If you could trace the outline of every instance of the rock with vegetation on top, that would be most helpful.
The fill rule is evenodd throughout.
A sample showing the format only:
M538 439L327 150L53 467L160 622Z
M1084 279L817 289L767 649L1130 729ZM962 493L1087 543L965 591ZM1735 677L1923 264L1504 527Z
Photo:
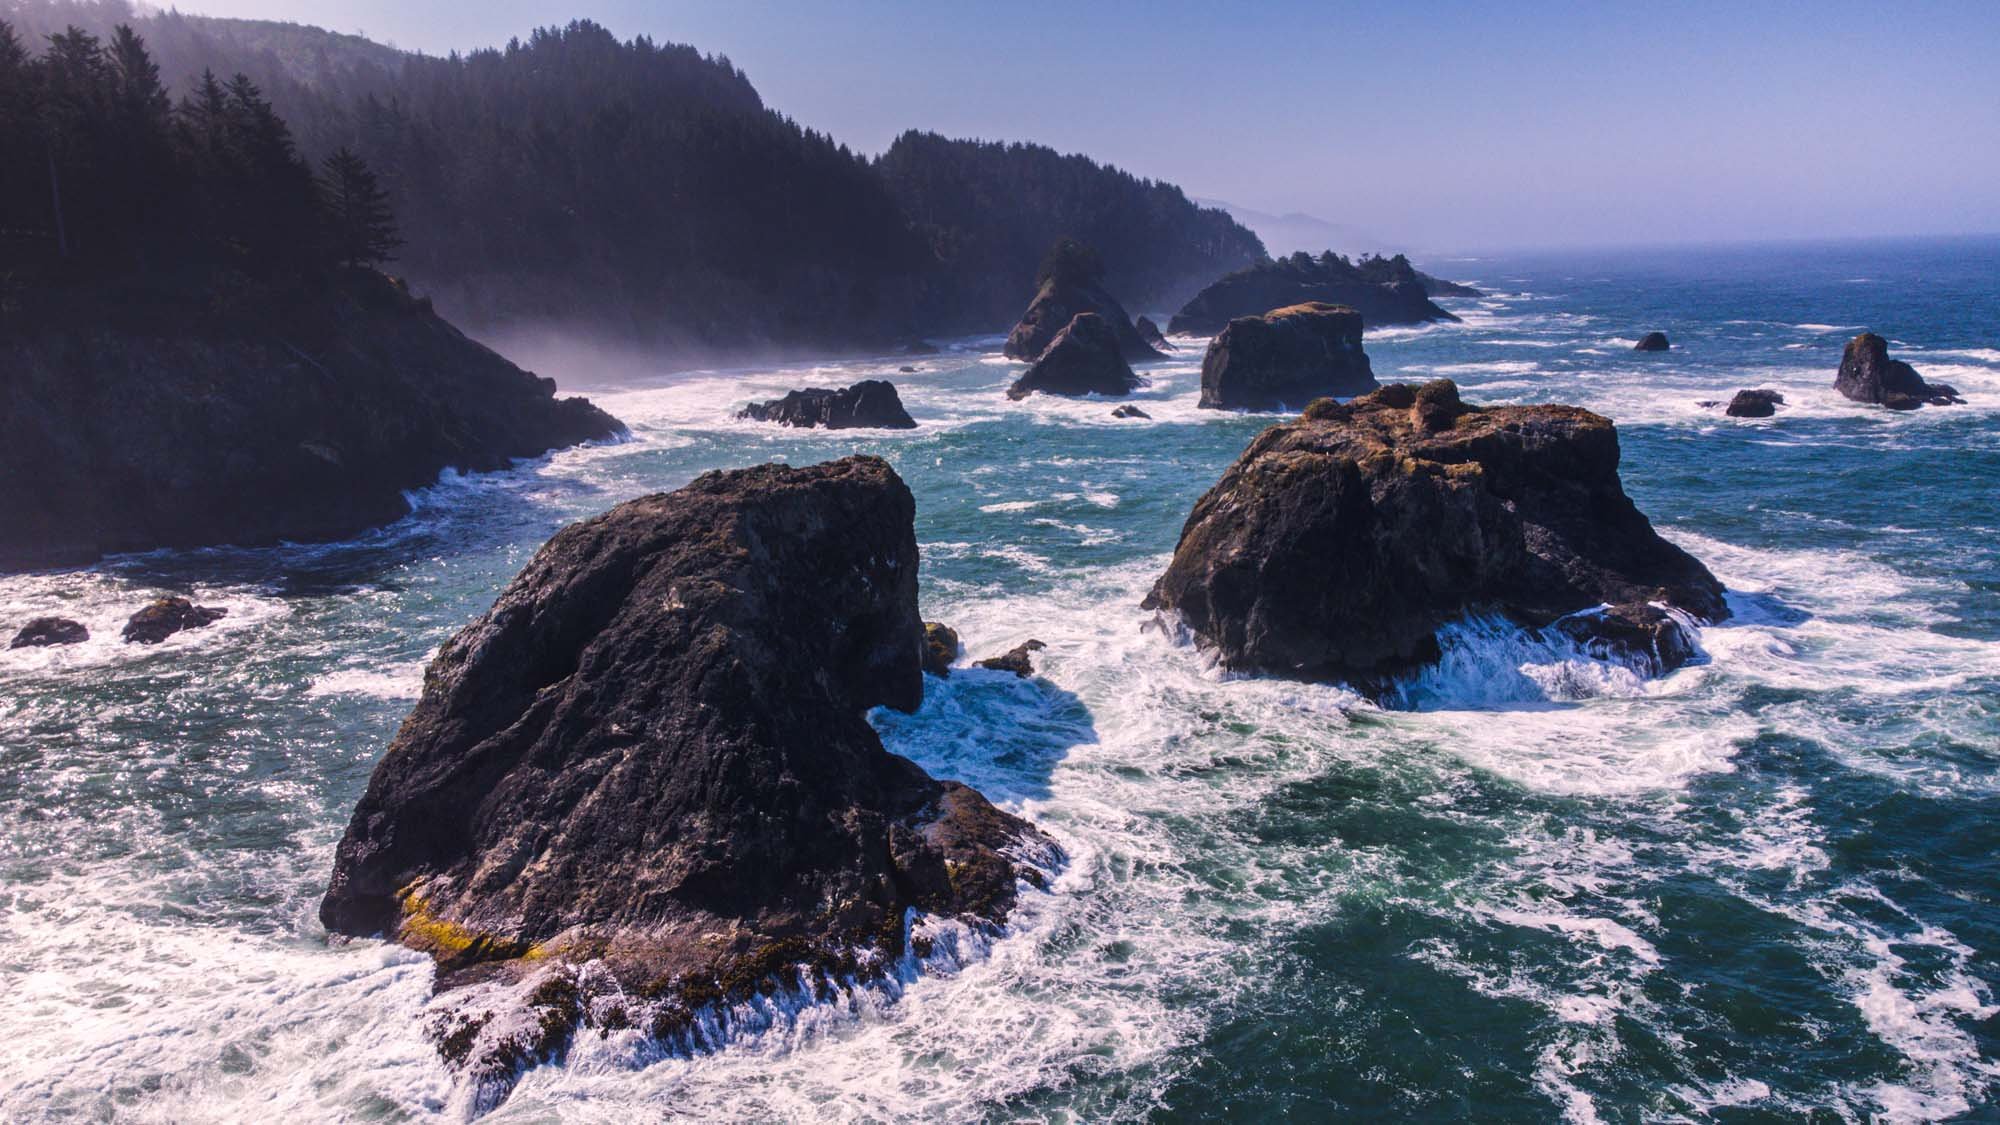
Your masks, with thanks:
M976 661L977 667L1010 673L1023 678L1031 677L1034 673L1030 654L1046 647L1044 643L1036 639L1030 639L1001 655Z
M57 616L44 616L32 619L16 634L9 647L13 649L67 645L81 643L89 639L88 627L74 620Z
M866 380L844 388L810 388L791 391L780 399L751 404L739 412L738 417L777 423L790 427L840 429L859 428L908 429L917 425L904 408L894 385L886 380Z
M1019 880L1042 881L1018 856L1054 862L1053 845L1032 826L885 749L864 715L876 705L911 711L921 703L924 653L911 492L883 460L854 457L801 469L777 464L705 474L677 492L641 497L557 532L484 615L445 644L427 671L424 692L376 768L338 847L320 918L333 934L389 937L435 957L440 989L493 981L518 1007L442 1023L439 1049L476 1080L504 1090L522 1066L557 1055L578 1026L645 1028L672 1050L702 1049L731 1006L759 993L814 992L878 978L928 945L905 926L906 911L990 927L1011 913Z
M1002 352L1009 358L1033 361L1043 356L1057 338L1078 315L1089 313L1101 318L1112 335L1120 355L1128 363L1160 358L1161 353L1143 339L1124 308L1101 286L1104 269L1095 252L1071 239L1060 240L1050 249L1037 276L1037 291L1027 310L1007 338Z
M1174 612L1226 667L1311 680L1344 680L1369 691L1438 657L1437 629L1468 614L1498 612L1532 629L1560 622L1573 635L1661 672L1689 659L1696 646L1662 605L1700 621L1727 617L1721 584L1695 559L1658 535L1621 489L1617 432L1607 419L1573 406L1547 405L1480 408L1461 402L1455 384L1442 379L1417 387L1393 384L1346 404L1315 401L1299 420L1266 429L1194 508L1168 568L1144 605Z
M1725 414L1734 417L1757 418L1773 417L1777 406L1784 403L1784 396L1779 392L1767 389L1744 389L1738 391L1725 407Z
M1645 352L1663 352L1670 350L1670 344L1668 338L1663 332L1651 331L1641 337L1634 346L1634 351Z
M1232 321L1210 344L1202 366L1200 406L1205 408L1263 410L1298 408L1319 397L1352 397L1378 387L1362 345L1362 319L1352 308L1311 302Z
M960 639L955 630L940 622L924 622L922 634L924 652L923 665L924 671L941 678L949 678L952 663L956 660L960 650Z
M1834 388L1850 400L1881 405L1893 410L1910 410L1926 405L1951 405L1965 402L1955 388L1945 384L1926 382L1908 363L1888 357L1886 339L1873 333L1864 333L1853 338L1845 348Z
M1110 323L1095 313L1078 313L1022 376L1006 392L1009 399L1022 399L1035 392L1071 396L1094 394L1111 396L1124 395L1142 384L1121 353Z
M1168 330L1175 333L1215 334L1238 318L1260 315L1272 309L1308 303L1338 304L1356 310L1366 326L1374 327L1459 319L1433 302L1416 272L1400 254L1391 259L1365 258L1356 263L1330 252L1315 258L1301 252L1233 272L1204 288L1172 317Z
M175 634L186 630L202 628L226 616L228 610L218 607L200 606L183 597L166 597L154 601L132 615L123 628L122 637L127 643L156 644Z

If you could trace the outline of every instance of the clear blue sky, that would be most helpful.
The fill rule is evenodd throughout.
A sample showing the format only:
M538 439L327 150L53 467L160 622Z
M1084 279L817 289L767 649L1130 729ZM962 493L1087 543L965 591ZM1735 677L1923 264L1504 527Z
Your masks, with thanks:
M467 4L386 0L177 0L184 11L298 20L434 53L499 44L536 26L591 17L625 38L641 33L730 56L773 107L871 153L911 126L958 136L1034 140L1178 183L1191 193L1269 212L1304 211L1396 245L1432 251L1512 246L2000 232L2000 0L1956 3L1453 3L1362 5L1199 3L746 2L742 0L492 0Z

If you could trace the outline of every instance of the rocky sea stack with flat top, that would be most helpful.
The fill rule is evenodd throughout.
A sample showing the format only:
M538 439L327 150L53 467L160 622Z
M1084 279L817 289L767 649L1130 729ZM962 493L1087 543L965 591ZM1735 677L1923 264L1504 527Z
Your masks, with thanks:
M865 380L844 388L809 388L791 391L780 399L747 405L739 414L741 418L778 423L790 427L839 429L856 428L912 429L917 425L904 408L894 385L886 380Z
M1965 402L1955 388L1946 384L1926 382L1909 363L1888 357L1886 339L1873 333L1862 333L1847 343L1835 383L1835 390L1851 400L1884 406L1893 410L1913 410L1925 405L1951 405Z
M717 1002L873 979L921 944L904 924L907 910L984 927L1009 916L1018 880L1042 878L1019 858L1054 854L1043 835L965 786L937 779L885 749L864 715L876 705L911 711L922 701L924 628L918 614L912 494L883 460L853 457L803 469L774 464L705 474L681 490L637 499L556 533L481 618L445 644L427 671L424 692L376 769L340 843L320 917L334 934L386 935L436 958L441 989L482 981L519 984L532 1011L469 1016L441 1032L440 1049L482 1081L505 1084L521 1065L553 1056L578 1025L644 1027L672 1046L699 1047Z
M1379 387L1362 346L1362 317L1349 307L1309 302L1271 311L1260 316L1234 319L1211 343L1202 362L1200 407L1222 409L1273 410L1289 407L1300 409L1320 397L1353 397Z
M1146 608L1174 611L1226 667L1310 680L1345 680L1367 691L1439 657L1438 628L1472 613L1499 613L1531 629L1559 624L1564 633L1602 651L1665 671L1698 651L1669 609L1706 622L1728 616L1721 585L1700 562L1658 535L1621 489L1618 439L1611 421L1575 406L1545 405L1483 408L1463 403L1453 382L1440 380L1420 386L1394 384L1345 404L1315 401L1299 420L1265 430L1194 508L1168 569L1145 601Z
M1020 400L1036 392L1076 397L1091 394L1114 396L1127 394L1143 384L1123 357L1113 325L1102 317L1088 312L1078 314L1006 393L1010 399Z
M1401 255L1389 259L1365 258L1356 263L1331 252L1315 257L1300 253L1240 269L1210 284L1194 296L1171 318L1168 328L1173 333L1216 334L1237 318L1260 315L1272 309L1316 302L1339 305L1356 310L1367 327L1458 320L1456 316L1434 303L1419 275Z

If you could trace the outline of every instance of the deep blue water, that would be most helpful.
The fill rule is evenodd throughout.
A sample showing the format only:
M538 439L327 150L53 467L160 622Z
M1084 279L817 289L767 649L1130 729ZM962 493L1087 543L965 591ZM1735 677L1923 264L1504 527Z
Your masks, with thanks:
M439 641L480 612L546 536L563 523L716 467L874 451L891 459L916 493L926 616L957 624L976 657L1034 636L1049 643L1039 681L966 670L933 688L922 712L877 719L889 746L1030 816L1067 845L1072 865L980 959L902 990L796 1014L710 1058L654 1060L625 1037L586 1040L565 1066L535 1070L494 1119L1075 1120L1911 1120L1992 1118L2000 1072L2000 536L2000 239L1603 252L1426 263L1492 294L1450 303L1466 323L1371 333L1366 347L1383 378L1453 377L1474 402L1577 401L1619 422L1628 492L1732 587L1733 621L1703 632L1708 661L1651 683L1476 621L1452 631L1444 664L1407 688L1416 710L1381 711L1340 688L1221 676L1137 608L1195 499L1271 417L1196 410L1199 343L1147 371L1149 424L1113 421L1107 402L1007 401L997 338L926 359L710 372L613 383L586 363L544 370L631 422L635 439L428 489L411 519L349 544L138 555L78 573L0 578L0 628L51 610L85 619L98 638L79 649L0 655L0 1104L6 1118L406 1120L462 1114L463 1099L421 1035L430 971L422 958L376 943L329 944L314 917L337 835ZM891 436L802 436L731 420L742 401L868 375L895 378L921 428ZM1830 390L1842 345L1864 327L1970 404L1900 415L1848 402ZM229 606L225 623L142 652L115 643L118 620L157 590ZM1755 385L1785 392L1776 419L1740 422L1702 405ZM1656 328L1676 343L1667 355L1635 355L1631 341Z

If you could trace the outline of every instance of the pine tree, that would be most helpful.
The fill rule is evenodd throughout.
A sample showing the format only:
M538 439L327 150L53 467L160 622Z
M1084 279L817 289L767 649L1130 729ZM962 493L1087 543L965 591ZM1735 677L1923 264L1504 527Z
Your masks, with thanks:
M344 146L323 161L320 183L336 259L352 266L371 265L392 259L394 250L401 246L386 193L380 187L376 177L361 158Z

